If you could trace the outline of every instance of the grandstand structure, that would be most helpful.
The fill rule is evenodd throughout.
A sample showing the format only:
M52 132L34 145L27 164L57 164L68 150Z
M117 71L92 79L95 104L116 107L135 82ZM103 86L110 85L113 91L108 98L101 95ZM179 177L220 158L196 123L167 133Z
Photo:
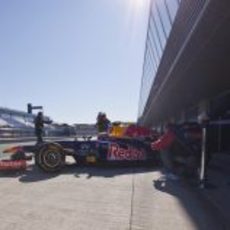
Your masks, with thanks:
M74 124L75 132L75 133L77 137L82 136L96 136L97 134L97 129L95 124L90 124L80 123L78 124Z
M34 120L36 116L35 114L30 114L26 112L7 108L1 108L0 106L0 138L4 138L27 137L33 137L35 136L34 131ZM44 119L50 124L45 124L44 127L44 135L47 136L67 136L74 135L74 127L70 126L71 125L64 124L52 123L50 117L44 115Z

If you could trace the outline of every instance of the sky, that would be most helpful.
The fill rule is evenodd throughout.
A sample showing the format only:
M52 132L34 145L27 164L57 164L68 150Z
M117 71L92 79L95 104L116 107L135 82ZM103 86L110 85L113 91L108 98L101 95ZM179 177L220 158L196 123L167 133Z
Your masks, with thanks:
M105 112L111 121L136 121L138 112L139 93L140 89L147 27L149 0L19 0L0 0L0 107L5 107L25 111L27 103L31 103L36 106L42 105L44 109L44 114L50 116L55 122L76 123L94 123L98 112Z

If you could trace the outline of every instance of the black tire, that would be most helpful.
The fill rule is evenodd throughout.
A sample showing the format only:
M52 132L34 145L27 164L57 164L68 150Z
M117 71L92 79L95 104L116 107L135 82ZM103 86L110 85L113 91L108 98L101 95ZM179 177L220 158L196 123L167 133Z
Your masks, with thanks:
M65 164L65 156L63 152L63 150L61 146L55 143L49 143L41 146L38 150L35 155L35 162L37 166L46 172L57 172L61 170Z

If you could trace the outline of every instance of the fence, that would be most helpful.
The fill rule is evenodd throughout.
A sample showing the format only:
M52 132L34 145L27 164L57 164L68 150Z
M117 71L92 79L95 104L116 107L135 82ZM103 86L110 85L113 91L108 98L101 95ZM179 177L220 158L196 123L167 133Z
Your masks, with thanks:
M34 130L31 128L0 128L0 138L8 138L23 137L34 136Z

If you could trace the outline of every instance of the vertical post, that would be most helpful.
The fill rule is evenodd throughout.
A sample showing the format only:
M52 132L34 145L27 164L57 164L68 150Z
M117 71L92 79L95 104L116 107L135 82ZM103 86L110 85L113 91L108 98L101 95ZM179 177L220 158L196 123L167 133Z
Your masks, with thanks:
M221 152L222 144L222 128L221 121L221 117L219 117L218 122L218 152Z
M202 136L201 153L201 160L200 177L200 188L204 188L205 186L205 179L206 163L206 150L207 134L207 128L205 124L203 124L202 131Z

